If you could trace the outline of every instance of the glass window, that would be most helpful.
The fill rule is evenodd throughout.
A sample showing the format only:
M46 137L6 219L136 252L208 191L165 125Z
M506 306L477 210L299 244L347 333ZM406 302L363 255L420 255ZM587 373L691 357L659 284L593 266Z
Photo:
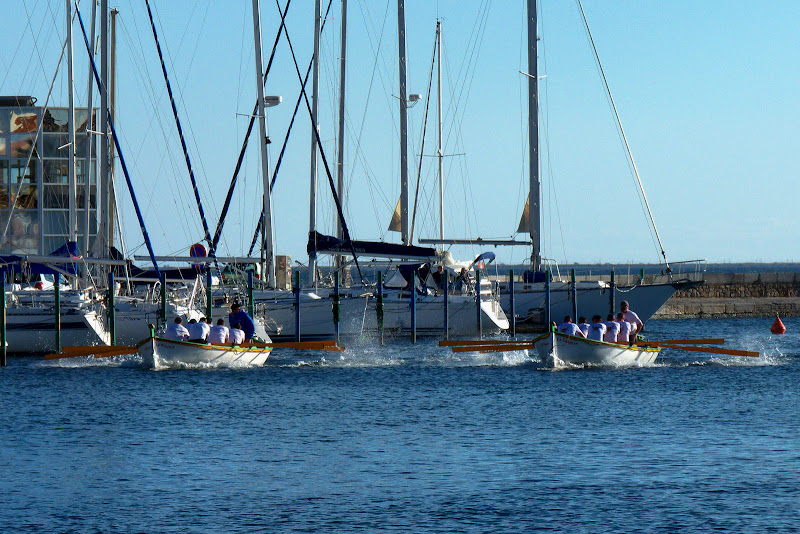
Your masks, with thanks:
M67 241L67 236L46 236L43 241L43 254L51 254L55 251L62 247L64 247Z
M21 182L32 184L36 184L36 162L32 160L26 168L25 165L26 160L10 160L10 166L7 183L13 184L17 184Z
M76 160L76 173L77 183L80 185L85 183L85 172L86 164L85 159ZM90 168L91 172L90 181L91 185L95 183L96 173L96 159L91 159L92 162Z
M90 236L95 236L97 232L97 217L95 209L91 209L89 215L90 215L89 222L90 232ZM85 212L81 209L78 213L78 236L81 236L85 235ZM83 243L83 238L79 237L78 243Z
M37 132L37 115L34 108L20 108L10 111L10 132Z
M0 249L0 251L7 253L15 253L36 254L38 251L39 233L38 212L35 210L14 210L11 214L11 219L5 241ZM3 211L0 215L0 223L4 229L9 216L9 211Z
M45 185L43 188L43 207L46 209L69 209L69 185Z
M0 188L0 209L5 210L9 208L10 200L8 186L2 185ZM4 228L0 227L0 235L2 235L2 229Z
M8 133L10 130L10 111L7 109L0 109L0 133Z
M9 161L4 159L0 159L0 184L8 183L9 175Z
M43 131L48 132L68 132L68 109L62 108L49 108L44 112L43 123Z
M61 184L67 184L69 180L69 165L68 160L44 160L43 164L44 172L43 183Z
M6 156L7 154L7 143L6 138L4 135L0 135L0 156Z
M9 155L11 157L22 157L27 158L31 153L33 147L35 149L35 133L24 133L20 134L10 134L10 142ZM33 157L37 156L34 149Z
M85 108L81 109L75 109L75 132L85 132L86 128L86 124L88 119L88 111Z
M69 214L68 210L43 210L43 233L48 236L57 235L68 235L68 220Z
M85 197L85 186L83 186L78 188L76 198L77 196L77 208L82 211L84 207ZM90 208L95 210L96 206L96 193L94 185L90 185Z
M43 135L43 157L48 158L69 158L69 152L68 148L69 138L68 134L58 134L48 133Z
M12 198L17 192L17 188L19 191L15 206L18 209L24 209L28 210L37 208L38 202L38 188L34 185L23 185L21 186L9 186L9 198Z

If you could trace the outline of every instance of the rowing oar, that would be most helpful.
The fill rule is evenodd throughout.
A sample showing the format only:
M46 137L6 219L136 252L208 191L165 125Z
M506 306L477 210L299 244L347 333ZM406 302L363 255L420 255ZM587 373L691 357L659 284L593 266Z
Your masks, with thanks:
M492 344L461 346L456 346L452 347L452 353L470 352L491 353L511 351L533 349L534 347L533 343L517 343L515 344L504 344L500 345Z
M288 348L302 350L340 351L344 351L346 347L338 346L334 340L325 340L323 341L291 342L275 343L250 342L249 346L261 348Z
M656 343L652 342L648 342L647 345L652 347L663 348L678 349L687 351L711 353L716 354L723 354L736 356L759 357L760 353L756 352L732 349L727 349L707 347L701 347L685 346L674 344L665 344L660 342Z
M439 340L439 346L446 347L473 346L471 345L505 345L509 344L513 345L521 343L519 340L449 340Z
M725 339L719 338L711 338L709 339L682 339L660 340L651 340L643 341L636 343L639 345L657 345L665 343L670 344L723 344Z
M137 347L121 345L122 346L86 346L64 347L60 353L49 354L45 356L46 360L85 356L93 355L97 358L129 354L134 354L138 352Z

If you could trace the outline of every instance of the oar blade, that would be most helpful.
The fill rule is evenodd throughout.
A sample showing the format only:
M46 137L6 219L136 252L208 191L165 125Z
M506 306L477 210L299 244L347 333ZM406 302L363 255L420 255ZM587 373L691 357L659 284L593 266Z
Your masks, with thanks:
M639 344L654 344L656 345L664 343L675 344L724 344L724 339L720 338L711 338L707 339L682 339L660 340L649 340Z
M754 357L760 357L760 353L758 352L733 349L726 349L710 347L703 347L685 346L673 344L659 344L658 346L662 348L667 348L676 349L694 352L699 352L715 354L722 354L735 356Z
M451 349L453 353L475 352L484 353L492 353L513 351L520 350L529 350L534 348L533 343L519 343L515 344L491 345L480 345L458 346Z
M93 355L96 357L110 356L122 354L132 354L137 352L136 346L127 346L121 345L119 346L88 346L64 347L60 353L49 354L45 356L45 360L50 360Z
M496 345L517 344L521 341L505 340L439 340L439 346L444 347L474 346L479 345Z

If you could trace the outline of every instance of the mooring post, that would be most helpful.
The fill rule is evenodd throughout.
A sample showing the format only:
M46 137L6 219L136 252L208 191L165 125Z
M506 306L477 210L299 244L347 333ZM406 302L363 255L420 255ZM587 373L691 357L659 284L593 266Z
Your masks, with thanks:
M550 280L550 271L549 269L545 271L545 323L547 328L547 332L552 332L550 307L551 307Z
M333 273L334 275L334 285L333 308L332 306L333 313L333 317L335 333L335 338L338 345L340 338L340 312L339 305L340 295L339 276L339 272L337 271Z
M7 334L6 325L7 316L6 307L6 297L5 293L6 287L5 277L3 280L3 293L2 298L3 302L2 307L2 325L0 325L0 345L2 348L0 362L0 366L7 366L7 345L6 332Z
M410 299L411 321L411 329L412 343L416 343L417 338L416 325L416 271L412 272L412 277L410 291Z
M299 342L301 337L300 326L300 273L298 270L295 274L295 282L293 286L294 299L295 331L295 341Z
M162 272L160 276L160 291L161 295L160 302L161 307L160 312L160 318L162 326L166 327L167 321L167 294L166 273Z
M509 274L509 281L510 303L510 317L508 318L510 322L510 329L511 337L514 338L516 333L515 326L516 321L515 316L515 303L514 280L514 271L510 269Z
M482 337L482 325L481 302L481 273L480 269L475 269L476 279L475 283L476 301L477 327L479 336Z
M248 271L248 282L247 289L248 307L248 311L251 317L255 317L255 311L253 293L254 277L252 271Z
M383 273L378 271L378 289L376 307L376 316L380 339L380 344L383 345L384 341L384 320L383 297Z
M206 272L206 312L207 324L212 325L213 303L212 280L212 273L210 265L209 265Z
M55 322L54 326L55 330L55 338L56 352L61 352L62 348L61 343L61 325L60 302L60 273L54 273L54 308Z
M115 279L114 274L110 272L108 275L108 318L109 324L110 344L115 347L116 344L115 319Z
M442 284L444 292L443 309L444 307L444 338L449 340L449 274L447 270L442 273Z
M571 269L570 277L571 279L571 295L573 307L573 320L577 325L578 321L578 310L577 297L576 278L576 274L575 269Z
M610 280L610 295L609 299L610 309L610 313L615 314L615 286L616 288L615 279L615 272L616 271L612 270Z

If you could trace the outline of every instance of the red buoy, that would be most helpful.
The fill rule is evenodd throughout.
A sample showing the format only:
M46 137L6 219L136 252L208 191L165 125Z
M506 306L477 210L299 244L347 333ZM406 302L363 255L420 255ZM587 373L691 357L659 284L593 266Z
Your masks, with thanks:
M786 328L778 316L776 318L770 330L772 334L785 334Z

